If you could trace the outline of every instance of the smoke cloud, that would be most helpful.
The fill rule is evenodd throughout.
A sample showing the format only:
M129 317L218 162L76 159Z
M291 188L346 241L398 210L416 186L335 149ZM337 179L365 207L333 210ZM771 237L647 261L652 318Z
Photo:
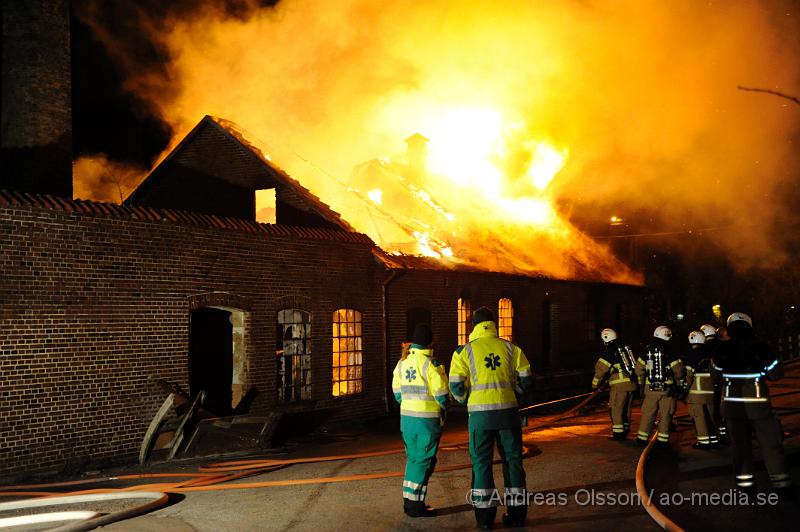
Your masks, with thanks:
M265 7L248 2L204 4L202 8L165 10L152 18L138 11L139 25L166 60L153 69L129 59L126 86L156 106L175 134L172 147L207 113L236 122L277 153L302 154L277 158L286 170L346 216L366 208L351 197L342 200L343 183L366 193L370 185L352 171L355 166L382 156L402 163L406 137L418 131L437 143L428 131L443 108L491 110L503 118L505 145L498 151L505 179L503 187L526 200L543 200L573 209L615 209L623 213L646 212L661 231L713 228L715 243L739 269L780 264L785 257L781 233L795 223L791 200L797 191L788 184L799 178L800 107L785 99L737 90L737 85L758 86L800 95L800 9L791 1L657 2L631 0L523 2L312 0L287 0ZM503 209L492 209L484 225L463 221L459 208L480 209L483 182L479 174L466 182L434 180L423 187L458 219L449 229L466 239L505 239L518 249L529 244L563 248L554 253L528 249L523 259L556 276L580 276L583 270L601 268L609 280L636 280L627 269L561 219L521 241L519 225L505 226ZM521 181L536 142L545 142L569 156L543 193ZM123 38L109 31L93 8L85 15L115 55L131 54ZM486 130L486 123L478 121L462 129ZM436 222L423 216L422 225Z

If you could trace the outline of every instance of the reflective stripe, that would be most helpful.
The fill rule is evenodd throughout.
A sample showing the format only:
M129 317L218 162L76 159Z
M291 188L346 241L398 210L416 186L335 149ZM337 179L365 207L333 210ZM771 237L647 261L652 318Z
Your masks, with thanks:
M408 487L414 490L420 488L420 484L406 480L402 483L404 487Z
M401 407L401 415L413 417L428 418L439 418L439 412L423 411L418 411L406 410Z
M392 386L393 393L400 393L401 391L401 387Z
M609 381L610 384L613 385L628 382L630 382L630 378L624 374L622 373L617 373L618 377L615 379Z
M492 404L486 404L468 405L468 412L479 411L484 411L501 410L513 408L516 408L518 405L516 401L511 402Z
M527 377L531 376L531 370L526 369L517 372L518 376L523 377Z
M756 398L745 398L729 397L725 397L723 401L736 402L768 402L769 398L764 397Z
M504 490L506 494L517 495L521 495L525 493L525 488L523 487L505 487Z
M401 392L404 394L408 393L410 394L414 393L421 394L427 394L428 390L426 386L414 385L401 385Z
M453 396L457 401L462 402L466 399L466 395L461 395L453 393Z
M739 474L741 475L736 475L736 478L740 480L745 480L754 478L752 474Z
M406 492L403 493L403 498L414 501L424 501L425 496L422 494L417 494Z
M740 487L748 487L753 486L753 482L751 481L741 481L736 484Z
M477 372L475 363L474 354L470 343L468 343L464 346L467 352L468 358L470 364L471 376L471 380L474 384L477 380Z
M442 388L444 389L437 390L432 394L435 398L445 396L447 396L449 392L450 391L446 388Z
M431 401L435 401L434 397L428 394L410 393L402 392L402 398L404 401L408 400Z
M428 386L427 371L428 367L430 364L430 358L427 358L421 369L421 373L420 376L425 384L426 390Z
M506 340L505 342L507 350L507 361L508 363L507 368L511 369L514 368L513 353L513 346L510 342Z
M766 367L764 371L767 372L773 369L778 363L779 362L777 358L776 360L767 367Z
M660 431L657 435L657 438L659 442L667 442L669 439L669 434L660 433Z
M689 393L690 395L695 394L712 394L715 392L712 390L699 390L691 389Z
M466 377L462 375L452 374L450 374L449 378L449 382L454 383L464 382L466 379Z
M506 382L494 382L496 383L477 384L472 387L472 391L491 390L510 388L513 388L513 384Z
M721 374L724 378L737 379L750 379L762 377L764 375L761 373L739 374L726 373Z
M606 364L605 365L610 367L611 365L611 363L602 358L599 358L598 361L600 363Z

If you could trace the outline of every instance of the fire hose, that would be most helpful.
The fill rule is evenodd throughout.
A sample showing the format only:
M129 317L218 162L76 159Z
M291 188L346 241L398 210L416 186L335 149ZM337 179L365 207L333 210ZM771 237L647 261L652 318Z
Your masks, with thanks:
M383 451L293 459L258 459L221 462L199 467L197 472L187 473L162 473L134 474L31 485L7 486L0 488L0 497L30 497L34 498L0 504L0 512L95 501L148 498L149 502L122 511L99 516L96 512L59 512L21 516L0 520L0 527L49 521L83 519L79 522L58 527L52 530L67 531L88 530L151 511L168 503L167 492L174 493L244 489L355 481L402 477L404 471L394 471L341 476L231 483L244 477L270 472L292 465L359 459L405 453L404 448ZM183 479L178 481L139 484L123 488L88 489L70 492L66 495L45 489L70 487L107 482L145 479ZM586 399L557 418L527 429L531 431L548 425L570 416L596 397L602 390L521 408L521 412L582 397ZM436 467L437 473L471 468L470 462ZM458 450L468 441L450 443L440 448L444 451ZM523 446L523 458L530 456L530 448Z

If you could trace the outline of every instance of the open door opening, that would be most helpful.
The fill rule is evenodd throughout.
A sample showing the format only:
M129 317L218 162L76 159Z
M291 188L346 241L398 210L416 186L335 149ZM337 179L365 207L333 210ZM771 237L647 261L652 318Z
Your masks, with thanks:
M205 408L218 416L226 416L232 414L233 349L234 350L232 312L214 308L200 308L191 312L190 319L189 363L189 377L190 393L194 396L202 390L206 392Z

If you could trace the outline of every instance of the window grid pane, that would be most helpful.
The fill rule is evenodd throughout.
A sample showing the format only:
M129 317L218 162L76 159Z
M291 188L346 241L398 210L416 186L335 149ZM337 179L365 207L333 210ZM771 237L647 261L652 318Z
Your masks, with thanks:
M468 341L469 335L472 329L471 322L471 304L469 299L459 298L457 302L458 305L457 310L457 316L458 332L457 336L458 340L458 345L465 345Z
M362 346L362 313L353 309L339 309L333 312L332 365L332 394L336 397L363 392L363 382L362 363L363 359Z
M311 316L309 312L297 309L285 309L278 312L277 326L277 349L276 371L278 400L283 403L311 399L312 395L311 348Z
M507 298L501 298L498 303L498 335L502 338L512 342L513 322L513 304L511 300Z

